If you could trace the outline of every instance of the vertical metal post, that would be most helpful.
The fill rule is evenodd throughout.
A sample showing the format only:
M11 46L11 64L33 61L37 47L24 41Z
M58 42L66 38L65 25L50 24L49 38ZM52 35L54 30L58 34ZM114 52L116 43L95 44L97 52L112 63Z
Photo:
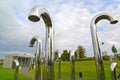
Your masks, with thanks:
M74 56L75 52L73 49L71 52L70 50L70 64L71 76L71 80L75 80L75 54Z
M111 80L116 80L116 69L115 71L117 64L118 63L114 62L110 65L111 76Z
M52 22L48 11L42 7L38 6L37 6L33 8L32 8L28 17L28 19L34 22L38 22L40 19L41 16L45 24L46 28L46 35L45 50L45 73L44 71L45 75L43 76L44 78L42 79L47 80L55 80L54 71L54 54L52 53L54 53L53 38L54 37L53 30Z
M36 40L37 42L37 46L35 58L35 80L41 80L41 61L42 47L42 42L40 38L36 36L37 37L33 37L30 42L30 45L28 46L32 47L33 47L33 46L35 42Z
M92 19L91 23L91 27L89 28L91 28L91 32L93 47L94 53L96 64L96 68L97 72L98 80L106 80L105 77L104 69L103 62L100 49L98 38L97 34L97 30L96 25L100 20L104 19L109 20L111 24L114 24L118 22L116 18L110 14L106 13L101 13L97 15Z
M61 54L59 54L58 57L58 80L62 79L61 78Z
M19 63L18 60L14 60L13 62L15 63L15 71L14 76L14 80L18 80L19 67Z

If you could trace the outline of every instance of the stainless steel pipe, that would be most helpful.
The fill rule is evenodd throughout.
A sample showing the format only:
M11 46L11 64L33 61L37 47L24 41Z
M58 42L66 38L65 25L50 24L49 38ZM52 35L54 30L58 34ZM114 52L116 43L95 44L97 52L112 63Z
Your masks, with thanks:
M58 80L62 79L61 78L61 54L58 54Z
M34 22L38 22L40 19L41 16L45 24L46 28L46 35L45 50L45 71L44 80L55 80L54 73L54 53L53 55L54 51L53 47L54 49L53 44L53 28L51 19L49 14L47 10L42 7L38 6L37 6L33 8L32 8L28 17L28 19Z
M110 65L111 76L111 80L116 80L116 69L115 71L117 64L118 63L114 62Z
M71 52L70 50L70 64L71 76L71 80L75 80L75 54L74 56L75 52L73 49Z
M29 47L33 47L33 46L36 40L37 44L37 47L35 55L35 80L41 80L41 60L42 56L41 58L42 50L42 42L40 38L36 36L37 37L33 37L30 41L30 43Z
M14 80L18 80L19 67L19 63L18 60L16 60L12 61L15 63L15 69Z
M93 46L94 54L96 63L96 67L97 71L98 80L105 80L105 76L103 62L100 49L98 38L97 33L97 29L96 25L100 20L104 19L109 20L111 24L114 24L118 22L118 21L113 15L106 13L101 13L97 15L92 19L91 23L90 27L91 25L90 29L91 27L91 33Z

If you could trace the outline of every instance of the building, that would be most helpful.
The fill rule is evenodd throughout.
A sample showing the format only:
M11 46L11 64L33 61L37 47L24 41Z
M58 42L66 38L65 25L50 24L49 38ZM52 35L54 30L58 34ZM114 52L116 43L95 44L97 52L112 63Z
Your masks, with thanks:
M24 53L20 53L18 54L6 54L4 57L4 61L3 68L13 68L14 67L14 63L13 60L18 60L19 64L21 68L25 67L29 67L31 59L32 61L34 57L34 55Z
M105 50L103 53L102 51L102 56L104 56L108 55L108 54Z
M5 59L0 59L0 65L3 64L4 60Z

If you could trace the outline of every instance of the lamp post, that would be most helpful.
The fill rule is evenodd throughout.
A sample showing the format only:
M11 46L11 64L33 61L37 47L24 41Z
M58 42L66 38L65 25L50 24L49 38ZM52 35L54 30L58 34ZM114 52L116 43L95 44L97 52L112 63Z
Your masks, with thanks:
M38 22L40 19L41 16L45 24L46 28L46 34L45 49L45 69L44 80L55 80L54 73L54 53L53 55L54 51L53 47L54 49L53 44L53 28L51 19L49 14L47 10L42 7L38 6L37 6L33 8L32 8L28 17L28 19L34 22Z
M91 28L90 26L91 30L91 33L93 46L94 54L96 63L96 67L97 71L98 80L105 80L105 76L103 62L100 49L98 38L97 33L97 29L96 25L100 20L104 19L109 20L111 24L114 24L118 22L116 18L112 15L107 13L101 13L97 15L92 19L91 24Z
M33 47L34 43L35 43L36 40L37 42L37 47L35 55L35 80L41 80L41 61L42 47L42 42L40 38L36 36L37 37L33 37L30 41L30 43L29 47Z

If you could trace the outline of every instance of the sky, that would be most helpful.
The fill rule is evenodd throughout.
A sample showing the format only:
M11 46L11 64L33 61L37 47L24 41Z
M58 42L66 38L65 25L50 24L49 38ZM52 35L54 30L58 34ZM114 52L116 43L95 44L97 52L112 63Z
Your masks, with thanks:
M29 12L33 7L37 6L41 6L48 10L50 14L55 32L55 40L54 44L55 46L55 50L58 50L60 54L61 54L63 50L67 49L68 50L76 50L78 45L82 45L86 50L86 55L89 56L94 56L91 35L90 27L90 23L93 17L100 13L109 13L113 15L120 21L120 0L0 0L0 57L3 57L5 53L6 54L23 52L24 53L31 53L31 54L35 53L35 48L36 47L32 48L29 47L29 43L32 37L34 36L38 36L41 38L43 46L43 53L45 49L45 27L44 23L42 19L38 22L32 22L28 20L28 16ZM107 51L109 56L110 55L114 55L113 54L111 50L112 45L115 45L119 53L120 49L120 22L116 23L118 24L111 25L109 21L105 20L101 20L101 21L97 23L97 32L99 40L101 50L103 51ZM104 41L104 45L100 44Z

